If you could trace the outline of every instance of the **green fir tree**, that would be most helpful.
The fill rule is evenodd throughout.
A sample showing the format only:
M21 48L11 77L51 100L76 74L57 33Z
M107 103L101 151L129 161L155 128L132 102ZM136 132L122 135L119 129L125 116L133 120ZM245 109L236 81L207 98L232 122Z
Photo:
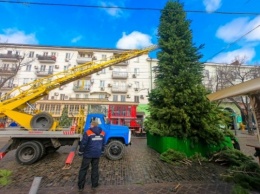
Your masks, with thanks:
M190 138L194 143L199 141L215 145L223 141L224 137L223 133L219 130L219 125L222 121L224 117L224 113L214 104L209 102L206 96L207 92L205 88L202 84L203 63L199 62L202 56L199 51L203 46L196 47L192 41L192 32L190 29L190 21L186 19L186 13L184 12L183 5L177 1L168 1L165 7L161 12L160 23L158 30L158 44L160 51L156 54L159 61L156 70L155 89L153 89L149 95L149 107L150 115L145 124L146 129L152 134L164 136L172 136L182 138Z
M66 108L63 108L62 114L60 118L59 125L61 127L66 128L70 126L71 126L72 122L72 120L73 119L69 118L68 113L68 108L64 107Z

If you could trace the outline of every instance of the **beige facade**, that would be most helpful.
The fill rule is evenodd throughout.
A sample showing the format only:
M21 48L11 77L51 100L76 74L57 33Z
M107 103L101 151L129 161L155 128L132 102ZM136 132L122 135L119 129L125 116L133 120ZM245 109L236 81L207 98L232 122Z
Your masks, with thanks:
M49 112L55 117L59 117L64 106L68 107L69 114L76 115L81 108L86 111L90 111L90 106L98 105L117 104L133 105L142 104L148 104L147 93L152 87L154 76L152 70L152 66L156 65L157 61L149 58L147 54L115 65L104 69L98 72L81 79L65 85L53 90L46 96L35 104L37 109ZM116 53L124 52L126 50L97 48L65 47L49 46L31 45L9 44L0 44L0 72L1 80L15 73L15 69L16 65L21 64L20 68L16 75L7 82L2 88L0 92L2 96L13 88L47 76L93 60L101 62L107 60ZM31 113L32 109L28 107L26 111Z

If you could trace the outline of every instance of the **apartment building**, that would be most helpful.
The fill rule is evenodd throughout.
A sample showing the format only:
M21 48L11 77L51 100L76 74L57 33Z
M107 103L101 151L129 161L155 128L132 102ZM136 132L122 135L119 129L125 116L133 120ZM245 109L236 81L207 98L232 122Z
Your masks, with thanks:
M77 115L80 109L84 109L85 113L92 112L103 112L112 118L117 119L122 117L135 118L140 114L141 116L145 113L138 111L138 106L143 110L148 102L147 96L148 92L152 87L154 77L152 66L156 65L157 61L149 58L147 54L122 62L110 67L103 69L96 73L87 76L82 79L72 82L50 92L47 96L36 102L33 106L38 109L51 113L54 117L60 117L64 107L68 108L70 117ZM4 85L1 89L0 96L16 87L53 74L63 71L90 61L102 62L110 59L115 54L127 51L125 50L102 48L69 47L55 46L30 45L16 44L6 44L0 43L0 84L5 78L12 77ZM33 108L27 106L26 111L30 113Z

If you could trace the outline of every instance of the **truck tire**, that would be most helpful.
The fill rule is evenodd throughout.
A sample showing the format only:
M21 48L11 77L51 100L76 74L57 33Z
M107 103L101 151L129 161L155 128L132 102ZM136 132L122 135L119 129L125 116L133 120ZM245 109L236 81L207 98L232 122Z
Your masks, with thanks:
M40 148L38 144L34 142L29 142L29 141L22 144L17 148L15 156L18 163L27 165L32 164L38 160L40 156L41 153Z
M39 141L32 141L34 142L39 146L40 150L40 155L38 159L38 160L42 158L46 153L46 150L44 145Z
M121 142L117 140L112 140L114 141L109 142L107 146L106 145L105 153L106 157L111 160L118 160L122 158L124 154L125 148L124 144Z
M54 121L53 117L48 113L44 112L40 112L42 113L39 113L33 116L30 122L31 128L35 129L36 130L45 131L49 130L52 126Z

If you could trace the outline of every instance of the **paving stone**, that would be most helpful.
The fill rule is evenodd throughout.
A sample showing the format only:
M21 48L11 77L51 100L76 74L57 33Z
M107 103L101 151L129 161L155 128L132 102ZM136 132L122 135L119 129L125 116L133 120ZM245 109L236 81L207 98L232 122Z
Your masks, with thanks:
M160 160L158 153L148 147L145 138L133 138L132 145L126 148L126 153L124 158L118 161L112 161L102 157L100 161L100 182L101 186L95 190L91 190L90 171L88 171L86 182L86 187L83 193L95 193L99 194L118 193L131 194L144 193L151 194L158 193L199 194L226 194L231 193L232 185L220 180L220 173L224 172L226 168L210 163L203 163L202 165L193 162L191 166L183 165L171 165ZM0 169L8 169L13 171L12 182L9 186L4 187L0 187L0 193L7 194L24 194L28 192L35 175L43 178L39 190L39 194L51 193L56 194L64 194L77 193L77 177L81 162L81 158L76 156L70 170L62 170L63 165L70 150L70 146L64 146L56 152L45 157L40 161L32 165L27 166L23 166L16 163L14 155L14 151L10 152L4 159L0 161ZM249 142L251 143L255 141L256 136L250 136L246 134L239 133L238 137L241 142L242 151L248 155L252 155L254 151L245 145ZM256 191L251 193L257 194Z

